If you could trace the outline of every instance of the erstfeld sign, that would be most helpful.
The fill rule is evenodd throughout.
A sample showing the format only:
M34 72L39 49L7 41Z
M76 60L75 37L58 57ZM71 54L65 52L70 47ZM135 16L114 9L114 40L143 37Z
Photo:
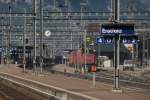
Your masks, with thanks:
M108 23L106 24L102 24L101 27L101 34L129 34L133 35L134 33L134 24L124 23Z

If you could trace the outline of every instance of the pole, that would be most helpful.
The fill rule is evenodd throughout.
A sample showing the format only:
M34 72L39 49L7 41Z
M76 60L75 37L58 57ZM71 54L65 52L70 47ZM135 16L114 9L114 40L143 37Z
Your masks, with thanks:
M139 57L138 52L139 54L138 49L138 45L139 41L136 45L136 64L138 61L138 55Z
M24 45L26 45L25 41L26 37L26 9L24 9L25 14L24 21L24 26L23 39L23 65L24 69L23 67L23 72L27 71L26 70L26 61L25 52L26 46Z
M115 69L114 82L114 90L120 90L119 85L119 43L120 45L119 41L119 37L120 39L119 35L116 34L115 39L115 60L114 65Z
M37 14L36 7L36 0L34 0L33 5L34 9L33 7L34 11L33 12L34 18L33 16L34 24L33 22L34 28L34 52L33 65L33 72L36 73L37 72L36 63L36 12Z
M119 83L119 53L120 55L119 51L120 53L119 47L120 49L120 40L119 42L120 38L119 34L116 34L115 37L115 51L114 49L115 53L115 60L114 64L115 66L114 65L115 69L114 73L115 71L114 80L114 84L113 91L116 92L123 92L120 90ZM114 10L115 14L114 12L115 16L115 22L118 23L120 19L120 16L119 18L120 15L119 16L120 11L119 9L120 9L119 5L120 7L120 0L115 0L115 12Z
M101 48L100 47L102 46L98 45L98 58L97 56L98 60L98 66L99 68L101 64L99 63L101 63L99 57L100 59L101 53Z
M68 72L67 71L67 59L65 57L64 61L65 59L65 64L64 73Z
M149 54L149 37L148 39L148 45L147 43L148 50L147 54L148 60L148 66L150 66Z
M111 21L113 18L113 0L111 0L110 6L111 10L110 8L111 14Z
M143 51L142 55L143 53L142 58L142 69L144 67L144 63L145 55L145 40L144 39L145 37L143 35Z
M55 63L55 48L56 50L55 43L55 36L53 39L53 43L52 47L53 45L52 49L53 48L52 52L52 56L53 64ZM64 62L63 61L63 63L64 63Z
M96 72L93 72L93 87L97 86L96 85Z
M2 46L1 44L2 48L1 60L1 64L3 64L4 60L4 56L3 58L4 55L3 52L4 44L3 46L4 41L3 37L4 39L4 31L3 27L4 21L4 17L0 18L2 19L2 44L1 42Z
M56 0L53 0L53 6L55 10L56 7Z
M72 24L71 17L72 17L70 13L68 13L69 19L70 24L69 22L70 25L68 26L70 26L69 29L71 31L71 22ZM73 35L72 37L73 33L71 32L71 50L73 50ZM68 1L68 12L71 12L71 3L72 2Z
M135 52L133 51L135 51L134 46L134 44L132 44L132 49L133 47L132 52L132 61L134 61L134 56Z
M87 66L86 65L87 61L86 63L86 50L87 52L86 47L87 49L86 44L86 29L84 32L84 53L85 57L84 55L85 59L84 57L85 61L84 59L85 63L85 67L84 65L85 68L84 69L85 72Z
M7 47L8 45L7 52L7 63L9 67L10 59L10 51L11 47L10 49L11 39L11 7L9 3L9 32L8 39L8 43Z
M148 45L149 39L147 39L147 44L146 42L147 46L146 49L147 47L147 68L149 65L149 61L148 52L149 50Z
M82 3L80 4L81 6L81 20L82 26L84 30L84 69L82 66L82 72L84 73L87 67L86 64L86 35L85 24L85 20L82 24L83 11L83 9L86 4L87 3Z
M42 74L43 70L43 0L40 0L40 28L41 34L41 38L40 45L41 43L40 48L40 71Z
M83 8L81 4L81 27L83 26L83 22L82 21L83 17L83 13L82 12L83 12ZM83 32L81 35L81 48L83 48ZM84 69L82 65L81 68L81 72L84 73Z

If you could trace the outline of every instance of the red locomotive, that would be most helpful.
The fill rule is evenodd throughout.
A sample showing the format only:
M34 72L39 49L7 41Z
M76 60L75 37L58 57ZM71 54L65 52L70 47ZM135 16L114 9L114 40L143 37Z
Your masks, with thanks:
M86 64L90 64L88 65L93 64L95 63L95 55L93 54L86 54L86 57L85 57L85 54L83 54L81 49L78 50L74 51L73 51L70 53L68 59L69 57L69 64L77 64L84 65L85 63L85 58L86 58Z

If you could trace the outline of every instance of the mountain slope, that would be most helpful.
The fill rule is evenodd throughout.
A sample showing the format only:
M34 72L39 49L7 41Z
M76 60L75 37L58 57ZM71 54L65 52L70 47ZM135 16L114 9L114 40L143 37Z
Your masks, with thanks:
M148 9L150 6L150 0L120 0L121 5L120 3L121 10L136 11L141 11L148 10ZM8 10L8 8L10 1L12 2L11 5L12 7L15 11L20 10L22 11L23 8L26 8L31 9L32 7L32 1L34 0L0 0L0 11L4 10ZM109 11L111 8L111 3L110 1L112 0L88 0L88 3L86 7L86 10L93 11ZM71 2L71 7L72 11L80 11L81 7L80 4L81 2L85 2L85 0L70 0ZM53 6L54 2L54 0L44 0L44 7L46 7ZM56 6L58 6L63 5L64 7L65 0L56 0ZM64 10L67 10L65 9L67 8L63 7ZM40 0L35 0L38 1Z

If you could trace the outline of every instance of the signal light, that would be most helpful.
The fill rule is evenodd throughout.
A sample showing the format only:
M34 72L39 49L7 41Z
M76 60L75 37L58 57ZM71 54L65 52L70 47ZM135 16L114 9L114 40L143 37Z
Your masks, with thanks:
M93 40L92 42L92 37L88 37L90 36L86 37L86 41L87 45L92 44Z

